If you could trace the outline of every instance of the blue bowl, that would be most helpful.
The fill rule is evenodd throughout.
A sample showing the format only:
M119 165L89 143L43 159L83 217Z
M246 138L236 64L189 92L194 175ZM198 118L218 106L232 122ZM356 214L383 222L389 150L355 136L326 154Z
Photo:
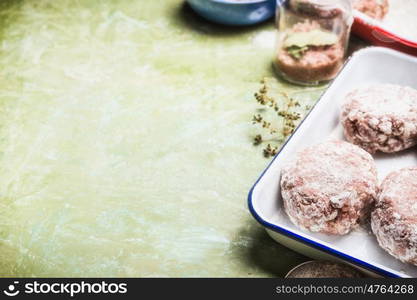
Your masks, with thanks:
M250 25L262 22L272 17L275 13L277 0L187 0L187 1L194 11L203 17L209 20L220 24L241 26L244 25Z

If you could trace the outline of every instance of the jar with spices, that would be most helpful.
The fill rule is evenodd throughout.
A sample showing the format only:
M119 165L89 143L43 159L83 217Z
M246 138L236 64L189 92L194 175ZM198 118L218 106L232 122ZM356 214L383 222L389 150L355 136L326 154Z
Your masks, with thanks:
M353 22L353 15L350 0L289 0L278 6L277 17L278 37L274 60L274 64L279 75L291 82L304 85L315 85L330 81L338 74L344 63L348 45L351 26Z

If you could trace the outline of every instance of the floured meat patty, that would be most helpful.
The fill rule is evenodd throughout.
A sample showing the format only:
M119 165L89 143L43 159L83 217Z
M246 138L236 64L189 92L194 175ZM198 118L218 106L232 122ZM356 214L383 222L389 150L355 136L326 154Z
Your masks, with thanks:
M298 153L295 159L282 170L281 183L281 192L286 212L292 222L302 228L315 232L340 235L346 234L358 224L366 215L376 196L377 190L377 175L375 163L370 154L355 145L342 141L329 141L305 149Z
M388 84L382 84L358 89L347 95L346 100L342 108L341 121L344 128L344 133L347 140L361 147L371 153L379 151L388 153L397 152L411 147L417 143L417 90L411 88Z
M344 50L341 44L339 43L329 46L311 46L300 59L295 58L285 51L281 51L278 56L276 62L280 70L287 76L294 79L299 82L317 81L318 82L330 80L335 77L343 64L344 58Z
M391 173L384 179L371 219L372 230L376 236L380 246L393 256L405 262L417 265L417 167L402 169Z
M389 8L389 4L388 0L352 0L353 8L367 15L372 18L380 20L384 18L384 17L388 12Z

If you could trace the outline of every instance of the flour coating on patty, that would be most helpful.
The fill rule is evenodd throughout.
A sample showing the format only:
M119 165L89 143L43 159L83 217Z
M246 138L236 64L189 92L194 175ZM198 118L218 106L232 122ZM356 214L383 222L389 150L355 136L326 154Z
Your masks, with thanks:
M355 145L342 141L328 141L305 149L297 153L295 159L288 164L281 172L281 192L285 210L291 221L299 227L315 232L340 235L348 234L366 215L377 194L377 173L374 161L370 154Z
M383 181L379 195L378 195L374 211L372 212L371 221L372 229L377 238L378 242L383 249L401 261L417 265L417 167L403 169L390 173Z
M389 153L397 152L411 147L417 144L417 90L407 87L389 84L381 84L357 89L347 95L344 105L342 106L341 121L344 128L344 133L347 140L361 147L371 153L379 151Z

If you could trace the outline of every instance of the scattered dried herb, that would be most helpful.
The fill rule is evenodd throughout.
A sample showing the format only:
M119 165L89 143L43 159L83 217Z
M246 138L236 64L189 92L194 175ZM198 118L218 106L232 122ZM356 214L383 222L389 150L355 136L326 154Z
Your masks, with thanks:
M257 134L254 138L254 143L255 147L256 145L260 145L263 141L262 136L259 134Z
M331 45L336 44L338 40L338 36L331 32L325 31L318 29L314 29L309 31L295 32L289 32L284 42L284 47L289 48L295 46L301 48L311 46L327 46Z
M257 108L257 112L252 116L252 123L260 130L253 136L253 146L263 146L263 155L268 158L277 154L282 144L295 130L299 123L312 106L304 101L313 101L319 97L327 86L322 86L311 88L291 88L285 85L286 91L282 89L283 85L274 78L264 78L261 81L259 90L253 95L260 107Z

